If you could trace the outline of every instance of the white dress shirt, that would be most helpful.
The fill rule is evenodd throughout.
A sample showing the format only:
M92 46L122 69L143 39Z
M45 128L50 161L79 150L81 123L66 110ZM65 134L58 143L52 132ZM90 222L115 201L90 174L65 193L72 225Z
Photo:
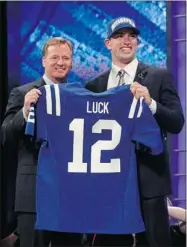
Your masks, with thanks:
M138 65L138 61L136 57L135 59L123 68L125 72L124 78L126 86L127 85L133 84L136 73ZM108 89L112 88L118 85L119 78L118 74L121 69L117 66L113 64L112 63L112 68L110 72L108 81L107 88ZM157 104L155 100L153 98L149 107L153 115L156 113L157 108Z
M47 85L51 85L55 84L52 80L48 78L46 74L44 74L43 77L44 80Z

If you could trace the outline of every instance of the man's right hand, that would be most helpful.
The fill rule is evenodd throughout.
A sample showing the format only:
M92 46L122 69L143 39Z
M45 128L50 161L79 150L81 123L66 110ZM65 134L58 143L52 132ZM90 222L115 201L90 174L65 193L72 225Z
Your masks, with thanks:
M30 109L30 105L32 104L36 104L41 94L40 90L38 89L33 89L29 91L25 96L24 101L24 105L23 110L26 117L27 119L29 114Z

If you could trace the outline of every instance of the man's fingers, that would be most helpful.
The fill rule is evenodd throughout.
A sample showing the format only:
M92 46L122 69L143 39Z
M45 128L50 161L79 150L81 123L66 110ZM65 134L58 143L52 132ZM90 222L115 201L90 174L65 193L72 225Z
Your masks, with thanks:
M39 95L41 95L42 94L40 90L39 89L35 89L36 91L35 92Z
M25 103L26 105L30 105L31 103L35 103L36 104L40 96L40 95L36 93L38 92L31 92L27 95L26 95L25 99Z
M142 88L143 86L138 83L134 83L132 84L131 84L130 88L131 92L138 89L138 88Z
M38 101L38 97L34 97L31 99L31 103L36 103Z
M144 91L145 90L141 87L137 86L133 87L131 87L131 91L133 95L138 94L142 94Z
M136 92L134 95L137 100L141 97L141 94Z
M41 94L40 90L36 89L31 90L28 94L29 95L36 95L40 96Z
M133 82L131 85L131 87L141 87L142 85L137 82Z
M136 93L136 89L135 88L131 88L131 91L133 95Z
M32 90L26 94L25 98L26 102L35 103L36 103L41 94L40 90L36 89L34 89Z

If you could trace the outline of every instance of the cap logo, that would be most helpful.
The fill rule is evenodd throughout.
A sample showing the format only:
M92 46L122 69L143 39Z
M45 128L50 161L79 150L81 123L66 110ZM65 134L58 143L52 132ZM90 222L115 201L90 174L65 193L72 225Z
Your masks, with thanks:
M127 23L134 27L135 27L135 24L131 19L127 18L120 18L116 20L111 26L112 31L115 31L113 30L117 27L116 26L123 23Z

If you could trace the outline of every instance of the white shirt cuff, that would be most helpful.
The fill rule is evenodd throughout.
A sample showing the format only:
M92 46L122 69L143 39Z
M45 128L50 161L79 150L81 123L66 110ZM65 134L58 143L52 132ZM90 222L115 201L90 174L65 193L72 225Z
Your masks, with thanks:
M23 116L24 118L27 123L27 121L28 119L25 113L24 108L25 107L22 108Z
M157 104L155 100L153 98L152 101L150 105L149 106L150 109L153 115L156 113L157 108Z

